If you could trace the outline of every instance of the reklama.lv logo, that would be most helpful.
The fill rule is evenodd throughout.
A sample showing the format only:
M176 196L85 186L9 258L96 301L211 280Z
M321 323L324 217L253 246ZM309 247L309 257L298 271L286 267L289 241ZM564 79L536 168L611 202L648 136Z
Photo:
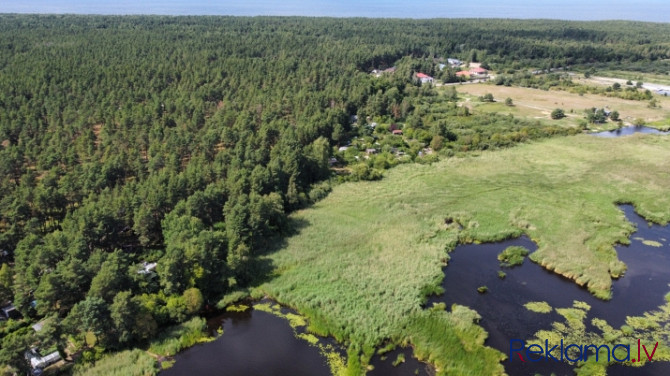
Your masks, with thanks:
M642 351L648 360L651 362L658 346L658 341L654 346L653 350L649 353L646 346L642 344L640 340L637 341L637 358L631 359L631 350L630 345L616 344L611 349L609 345L602 345L598 346L594 344L585 345L571 344L565 345L562 338L559 346L558 344L550 348L548 340L545 340L545 346L538 344L532 344L527 347L525 341L518 339L510 339L509 353L510 361L534 362L543 361L551 361L561 362L565 360L572 362L585 361L591 356L595 356L596 361L600 361L605 356L601 351L606 350L607 360L609 363L612 359L617 362L640 362ZM590 350L593 350L592 355Z

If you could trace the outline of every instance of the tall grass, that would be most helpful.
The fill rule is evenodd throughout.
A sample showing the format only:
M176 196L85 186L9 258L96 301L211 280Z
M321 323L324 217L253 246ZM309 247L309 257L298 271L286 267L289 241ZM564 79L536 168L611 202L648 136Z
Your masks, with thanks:
M457 325L453 312L425 312L421 306L427 292L437 290L443 277L442 267L448 262L448 253L458 242L493 241L526 234L538 244L538 250L530 255L531 260L586 287L599 298L609 299L612 279L625 273L625 265L618 260L613 245L626 242L633 227L617 207L617 203L633 203L640 214L650 221L665 223L670 219L670 197L666 191L670 184L666 161L670 158L670 137L633 136L617 139L603 139L581 135L523 145L516 148L445 160L431 165L403 165L391 170L382 181L350 183L337 186L329 196L312 207L293 214L291 220L298 234L287 239L287 246L268 257L276 267L277 277L258 288L257 294L266 294L306 315L316 333L332 335L359 354L388 341L413 345L417 355L432 362L444 373L478 375L499 372L500 354L481 345L485 333L474 324ZM463 359L472 357L481 360L476 362L453 361L455 353ZM368 357L363 355L361 367L365 367Z
M119 352L105 357L98 361L92 365L76 365L73 374L76 376L151 376L157 374L157 369L155 365L155 359L153 358L144 351L137 349Z
M208 337L207 330L206 320L200 317L196 317L186 322L169 328L159 335L159 337L151 343L148 352L162 356L173 356L182 350L192 346L198 343L211 341L214 338Z

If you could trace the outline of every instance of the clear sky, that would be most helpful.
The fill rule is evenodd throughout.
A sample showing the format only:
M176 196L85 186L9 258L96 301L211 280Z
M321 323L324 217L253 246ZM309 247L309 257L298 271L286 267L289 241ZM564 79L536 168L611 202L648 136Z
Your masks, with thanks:
M193 0L0 0L0 13L65 13L88 14L152 14L175 15L291 15L314 16L355 17L448 18L546 18L580 20L626 19L659 22L670 22L670 0L470 0L346 0L334 1L312 0L254 0L240 1L223 0L215 1Z

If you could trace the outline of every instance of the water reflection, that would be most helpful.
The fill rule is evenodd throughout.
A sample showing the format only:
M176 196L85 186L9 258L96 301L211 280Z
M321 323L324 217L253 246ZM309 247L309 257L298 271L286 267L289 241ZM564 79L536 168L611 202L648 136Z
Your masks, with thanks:
M370 363L374 368L366 374L369 376L405 376L412 375L427 376L435 374L434 370L430 365L421 362L414 358L412 350L407 348L399 348L381 355L374 355Z
M591 134L598 137L609 138L614 138L629 135L636 133L653 134L669 134L670 132L663 132L653 128L642 126L626 126L616 130L593 133Z
M503 270L507 273L504 279L498 278L499 264L496 255L510 245L523 246L534 252L536 245L526 237L493 244L471 244L458 246L451 255L450 265L445 268L444 295L434 298L429 302L446 302L449 307L453 302L474 308L482 317L480 324L490 333L486 344L508 354L510 339L530 339L539 329L550 329L552 322L564 320L554 311L549 314L539 314L527 310L523 305L530 301L546 301L553 307L571 307L574 300L584 301L592 307L586 320L588 330L594 330L590 323L593 317L603 318L614 327L619 327L625 323L626 316L636 316L655 309L664 302L663 296L670 290L670 266L669 254L670 226L649 226L645 220L638 216L631 205L623 205L622 209L628 220L637 225L637 232L632 235L631 246L616 246L620 259L628 265L627 275L613 283L613 300L606 302L595 298L585 289L578 286L573 282L554 274L527 260L519 267ZM533 363L511 362L507 360L504 364L509 375L545 374L568 375L574 374L567 364L537 362ZM653 374L652 369L667 369L667 363L658 363L666 365L649 367L649 373L643 368L633 370L640 375ZM478 286L488 286L488 291L485 295L477 292ZM661 243L662 247L652 247L650 241Z
M209 319L209 324L215 324L219 319L225 333L213 342L195 346L177 355L174 367L162 372L161 376L226 375L258 375L291 376L330 375L330 371L325 359L317 347L309 345L306 341L296 338L292 329L287 321L272 314L255 310L248 310L247 312L226 314L218 318Z

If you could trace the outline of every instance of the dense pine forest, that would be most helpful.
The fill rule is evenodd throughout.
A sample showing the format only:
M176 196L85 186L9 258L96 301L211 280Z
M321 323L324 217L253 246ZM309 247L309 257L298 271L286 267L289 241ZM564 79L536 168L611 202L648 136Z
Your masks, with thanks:
M290 232L286 214L324 197L336 181L380 178L384 169L399 163L421 162L427 146L443 157L470 150L504 147L518 142L576 131L508 117L468 113L430 86L414 80L419 71L450 82L454 69L439 70L446 57L475 62L510 76L519 71L597 64L666 74L670 55L670 25L629 22L565 22L561 21L326 19L302 18L35 16L1 15L0 26L0 305L13 304L22 318L0 322L0 364L24 370L23 352L32 345L62 350L72 345L93 354L83 359L93 360L98 354L144 344L166 327L245 296L245 288L272 276L272 266L258 262L258 256L272 249L281 237ZM346 145L378 149L372 157L337 151ZM394 66L395 73L376 78L370 71ZM404 138L384 137L403 126ZM378 120L393 124L383 129L368 126ZM38 334L29 326L40 321L47 323ZM406 150L400 159L391 150Z

